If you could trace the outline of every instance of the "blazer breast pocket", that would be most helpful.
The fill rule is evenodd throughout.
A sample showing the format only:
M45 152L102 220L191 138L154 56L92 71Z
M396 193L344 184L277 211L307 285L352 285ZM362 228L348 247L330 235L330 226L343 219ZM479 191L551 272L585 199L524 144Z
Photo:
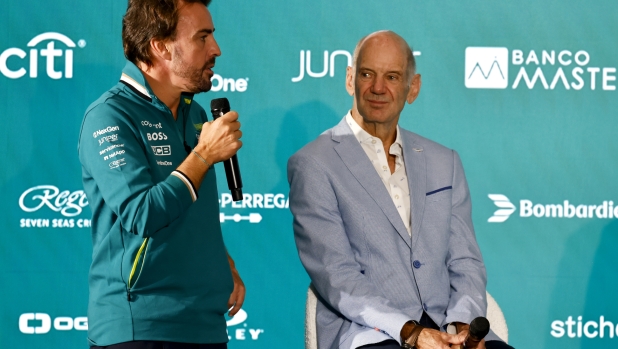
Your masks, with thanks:
M426 195L426 202L428 203L441 201L445 199L449 199L450 200L452 196L452 186L446 186L427 192Z

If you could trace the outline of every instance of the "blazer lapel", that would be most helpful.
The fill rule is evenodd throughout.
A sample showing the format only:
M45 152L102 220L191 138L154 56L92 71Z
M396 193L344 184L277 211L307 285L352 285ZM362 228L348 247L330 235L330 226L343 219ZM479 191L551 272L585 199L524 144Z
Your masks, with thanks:
M389 220L398 233L410 248L411 246L410 237L398 212L381 179L356 138L347 124L344 118L333 130L333 134L332 139L339 143L334 148L346 166L361 185L374 200Z
M422 145L415 143L414 137L408 132L403 131L404 155L404 159L410 192L410 197L412 229L412 234L413 246L415 245L421 232L421 225L424 211L426 194L426 164L425 157Z

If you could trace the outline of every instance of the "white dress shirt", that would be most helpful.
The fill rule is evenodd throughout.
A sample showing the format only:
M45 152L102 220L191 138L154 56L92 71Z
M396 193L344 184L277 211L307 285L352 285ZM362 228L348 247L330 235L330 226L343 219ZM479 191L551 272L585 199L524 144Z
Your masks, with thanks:
M403 145L398 125L396 139L389 149L389 154L395 156L395 171L391 174L384 148L382 141L378 138L371 135L359 126L349 112L346 116L346 121L382 180L408 232L411 237L410 197L406 171L403 156Z

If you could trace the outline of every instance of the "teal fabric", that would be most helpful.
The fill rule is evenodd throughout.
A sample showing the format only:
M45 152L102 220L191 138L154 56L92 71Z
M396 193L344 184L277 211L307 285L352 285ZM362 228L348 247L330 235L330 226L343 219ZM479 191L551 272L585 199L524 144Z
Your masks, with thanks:
M171 111L155 97L139 69L128 62L123 73L131 79L133 87L121 82L104 94L87 109L82 125L78 147L84 188L92 210L92 234L93 252L89 278L90 294L88 311L89 327L88 337L91 344L102 346L133 340L156 340L195 343L222 343L228 340L224 315L233 284L219 222L219 210L215 171L211 168L201 185L197 201L193 202L190 187L172 173L188 155L185 144L192 148L197 144L201 124L208 121L204 109L192 100L192 95L182 95L177 120L173 118ZM129 286L129 277L133 263L145 238L149 238L147 246Z

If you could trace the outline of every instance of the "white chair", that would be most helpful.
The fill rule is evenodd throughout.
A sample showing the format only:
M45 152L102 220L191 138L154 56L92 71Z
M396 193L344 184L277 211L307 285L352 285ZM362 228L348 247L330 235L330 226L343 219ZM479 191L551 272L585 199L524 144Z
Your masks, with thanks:
M310 284L307 294L306 306L305 329L305 349L317 349L316 315L317 297L313 285ZM487 292L487 300L488 304L487 313L487 318L490 323L490 327L494 333L508 344L508 329L504 315L494 298Z

